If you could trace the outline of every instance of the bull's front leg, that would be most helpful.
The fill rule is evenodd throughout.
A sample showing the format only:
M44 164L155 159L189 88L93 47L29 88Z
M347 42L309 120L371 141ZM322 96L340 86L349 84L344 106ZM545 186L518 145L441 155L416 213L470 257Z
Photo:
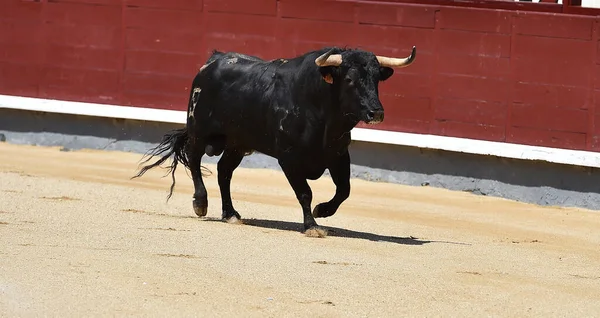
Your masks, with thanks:
M313 237L325 237L327 234L326 230L318 226L311 212L312 191L305 177L292 166L287 165L280 163L283 171L289 183L294 191L299 202L302 208L304 233L308 236Z
M329 167L331 177L336 186L336 192L334 196L330 201L321 203L316 206L313 212L313 216L317 218L323 218L331 216L335 214L341 204L349 197L350 191L350 157L347 150L345 153L338 157L336 161Z

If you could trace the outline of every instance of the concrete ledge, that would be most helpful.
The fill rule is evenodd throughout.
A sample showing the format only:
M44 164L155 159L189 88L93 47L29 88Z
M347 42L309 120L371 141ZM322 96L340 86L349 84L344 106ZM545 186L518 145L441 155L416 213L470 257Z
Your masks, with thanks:
M543 205L570 206L600 210L600 168L560 164L537 160L512 159L495 156L487 156L443 150L361 141L353 141L351 146L352 176L361 179L418 186L430 186L469 192L480 195L490 195L525 202ZM171 129L180 128L181 124L150 121L98 117L8 109L0 109L0 132L8 142L18 144L31 144L49 146L62 146L66 151L84 148L115 150L143 153L159 142L165 132ZM276 160L261 154L255 154L245 158L241 166L251 168L264 168L279 169ZM216 163L220 157L205 157L204 162ZM132 174L136 167L133 162Z

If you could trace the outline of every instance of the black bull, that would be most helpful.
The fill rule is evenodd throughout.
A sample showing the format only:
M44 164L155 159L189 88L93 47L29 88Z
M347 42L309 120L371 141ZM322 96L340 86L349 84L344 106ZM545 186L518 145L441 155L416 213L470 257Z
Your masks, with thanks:
M172 131L165 135L160 144L148 152L146 163L154 156L163 156L154 163L144 166L134 178L142 176L146 171L160 165L173 155L170 171L173 179L169 195L171 197L175 182L175 169L180 162L191 171L194 186L193 209L198 216L206 216L208 204L207 192L203 180L201 161L203 155L222 155L217 164L218 180L222 201L222 218L229 222L237 222L242 219L233 206L230 191L231 178L244 156L257 151L277 159L302 208L304 220L304 229L308 235L325 236L324 230L318 227L314 217L331 217L350 195L350 158L348 149L351 139L350 131L361 121L370 124L380 123L384 118L384 110L379 98L378 84L392 76L394 67L405 67L414 61L416 51L414 46L408 58L392 58L377 56L367 51L333 48L327 48L307 53L292 59L263 60L256 57L235 53L214 52L194 78L189 99L187 124L185 128ZM311 213L312 191L306 179L317 180L321 175L328 168L337 191L330 201L318 204Z

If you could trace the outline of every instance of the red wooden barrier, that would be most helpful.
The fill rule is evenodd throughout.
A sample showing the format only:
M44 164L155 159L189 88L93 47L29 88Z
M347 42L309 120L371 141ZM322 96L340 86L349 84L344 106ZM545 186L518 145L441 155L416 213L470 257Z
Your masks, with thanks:
M551 12L572 12L575 8L549 3L509 3L486 0L473 0L470 7L444 5L446 0L344 1L304 0L36 0L0 0L0 94L5 94L145 107L186 110L190 81L212 49L238 51L266 58L291 57L327 45L359 47L385 55L406 56L413 45L417 45L417 60L412 66L398 71L390 80L381 85L381 98L387 113L385 123L370 128L451 136L571 149L600 151L600 67L598 18L592 16L559 14ZM520 11L485 8L520 8ZM427 2L431 4L413 4L405 2Z

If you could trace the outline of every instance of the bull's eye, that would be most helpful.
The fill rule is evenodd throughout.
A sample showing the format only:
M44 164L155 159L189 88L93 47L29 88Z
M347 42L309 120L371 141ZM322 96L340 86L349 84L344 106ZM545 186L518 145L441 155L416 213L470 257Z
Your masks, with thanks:
M348 77L346 77L345 80L348 85L352 86L354 83L352 79Z

